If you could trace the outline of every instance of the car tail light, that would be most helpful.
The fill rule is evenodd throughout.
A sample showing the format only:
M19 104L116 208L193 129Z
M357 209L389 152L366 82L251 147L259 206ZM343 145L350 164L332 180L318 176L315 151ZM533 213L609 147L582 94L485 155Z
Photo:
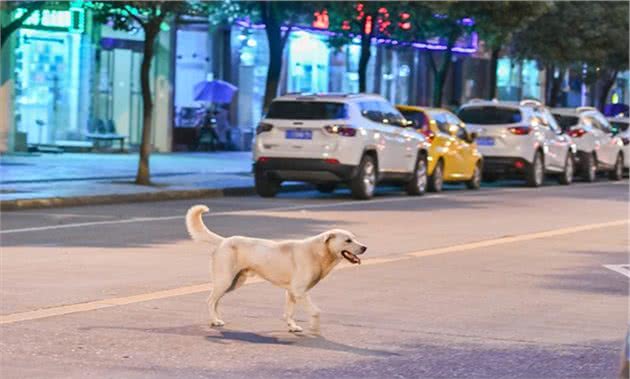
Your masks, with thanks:
M518 169L522 169L525 165L523 161L518 160L514 162L514 167Z
M630 144L630 138L624 137L621 138L621 139L623 143L623 145L627 145Z
M527 135L531 132L531 128L528 126L519 126L515 127L511 127L507 129L513 134L518 135Z
M578 129L572 129L569 131L569 135L572 137L576 137L578 138L583 136L586 132L585 130L581 128L576 128Z
M264 157L259 157L258 160L259 163L264 163L268 161L269 161L269 157L266 157L262 156Z
M328 164L338 164L340 163L339 160L331 158L327 158L329 159L324 159L324 162Z
M328 125L323 128L329 133L332 134L337 134L343 136L349 137L353 137L357 134L357 129L347 125Z
M272 130L273 129L273 125L268 123L260 122L262 123L259 123L256 129L256 134L258 135L264 132L268 132Z

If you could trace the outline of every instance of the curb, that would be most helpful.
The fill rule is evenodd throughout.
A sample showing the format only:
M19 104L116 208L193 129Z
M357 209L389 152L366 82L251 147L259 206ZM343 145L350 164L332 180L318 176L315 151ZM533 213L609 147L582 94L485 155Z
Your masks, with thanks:
M27 199L21 199L4 201L0 201L0 211L11 211L29 209L82 206L145 202L180 200L200 198L215 198L235 196L246 196L256 194L254 187L232 187L228 188L207 189L191 190L168 190L156 192L147 192L128 194L100 195L88 196L62 197ZM312 189L312 186L300 184L282 186L280 192L306 191Z

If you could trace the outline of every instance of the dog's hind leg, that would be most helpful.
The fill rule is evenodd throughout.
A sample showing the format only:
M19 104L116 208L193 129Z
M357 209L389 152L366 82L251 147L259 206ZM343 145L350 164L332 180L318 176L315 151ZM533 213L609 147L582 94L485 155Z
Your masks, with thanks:
M233 275L225 273L218 275L216 275L216 271L213 277L213 288L208 300L208 307L210 318L210 327L222 327L225 323L218 317L218 305L219 301L231 288L238 279L237 275Z
M289 327L289 332L301 332L304 330L299 326L297 325L294 319L295 311L296 299L287 289L286 294L285 310L284 317Z

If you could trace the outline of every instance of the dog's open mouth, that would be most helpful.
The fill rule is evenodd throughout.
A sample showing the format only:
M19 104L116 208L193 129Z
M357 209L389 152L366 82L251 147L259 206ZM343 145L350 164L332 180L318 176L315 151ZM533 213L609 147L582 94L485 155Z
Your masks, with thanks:
M351 263L354 264L360 264L361 262L360 258L356 255L346 250L343 250L341 253L343 257Z

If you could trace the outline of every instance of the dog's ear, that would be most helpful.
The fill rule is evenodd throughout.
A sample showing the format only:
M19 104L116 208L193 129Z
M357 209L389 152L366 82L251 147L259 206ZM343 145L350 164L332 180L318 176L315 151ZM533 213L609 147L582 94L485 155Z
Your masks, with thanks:
M331 232L332 233L328 233L325 239L325 243L328 243L331 239L335 237L335 233Z

